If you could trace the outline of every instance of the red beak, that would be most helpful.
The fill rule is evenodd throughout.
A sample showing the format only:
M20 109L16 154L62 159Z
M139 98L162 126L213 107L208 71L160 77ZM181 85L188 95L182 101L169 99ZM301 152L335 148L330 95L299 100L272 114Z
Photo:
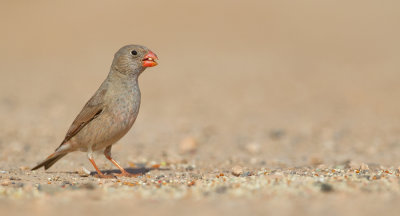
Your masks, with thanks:
M144 56L144 57L142 61L142 66L145 67L152 67L157 65L157 62L154 60L158 60L158 59L157 55L150 51Z

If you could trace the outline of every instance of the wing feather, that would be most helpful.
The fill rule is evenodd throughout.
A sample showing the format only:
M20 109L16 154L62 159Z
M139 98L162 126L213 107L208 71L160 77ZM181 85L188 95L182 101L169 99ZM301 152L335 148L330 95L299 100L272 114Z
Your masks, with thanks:
M104 108L104 96L107 90L103 88L103 89L96 92L92 97L85 105L81 111L75 119L69 129L63 141L60 146L67 142L78 133L89 123L94 119L98 117L102 112Z

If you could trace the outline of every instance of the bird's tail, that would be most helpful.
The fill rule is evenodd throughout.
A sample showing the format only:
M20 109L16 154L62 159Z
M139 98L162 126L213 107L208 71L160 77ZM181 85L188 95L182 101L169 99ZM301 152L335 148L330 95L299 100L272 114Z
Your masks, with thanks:
M35 170L41 168L43 165L45 169L46 170L52 166L54 164L60 159L66 155L68 153L61 153L55 152L49 156L43 161L36 166L31 169L31 170Z

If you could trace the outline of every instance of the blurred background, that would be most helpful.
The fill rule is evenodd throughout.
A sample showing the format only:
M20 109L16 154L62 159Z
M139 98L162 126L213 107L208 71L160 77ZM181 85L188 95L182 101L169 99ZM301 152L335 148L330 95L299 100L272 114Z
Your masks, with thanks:
M322 1L318 0L296 1L269 0L259 1L158 1L2 1L0 9L0 144L1 150L0 163L3 167L32 166L54 150L62 140L70 124L82 107L106 77L114 54L122 46L128 44L141 44L148 47L159 56L159 66L145 70L140 79L143 100L139 116L132 131L114 149L114 154L126 166L127 161L156 160L164 155L178 155L181 140L188 136L198 141L197 154L190 157L200 163L218 163L230 158L249 161L246 151L255 152L257 160L264 161L263 166L277 162L300 165L314 161L329 163L352 160L398 166L400 162L400 74L400 27L399 1ZM55 170L73 170L79 163L90 166L83 154L73 154L55 166Z
M24 211L41 215L68 214L68 211L110 213L125 211L138 213L159 212L163 214L203 215L216 211L218 215L253 214L264 215L268 212L278 212L282 215L339 215L376 215L382 213L396 215L399 201L400 129L400 1L346 0L308 0L298 1L278 0L162 1L102 0L74 1L21 1L0 0L0 209L24 215ZM74 172L83 167L93 170L84 153L70 154L47 171L30 172L29 168L41 161L59 145L74 118L106 77L115 52L126 44L144 44L159 56L159 66L147 69L140 77L142 100L140 113L133 128L113 149L113 156L125 167L136 167L139 163L147 167L163 163L176 168L150 171L149 181L162 176L180 182L167 187L143 186L129 187L116 180L101 181L92 177L80 177ZM237 177L231 175L231 168L237 165L258 176ZM102 170L116 169L100 154L95 160ZM322 183L315 170L326 176L331 185ZM334 168L345 169L347 173L333 176ZM349 181L345 179L360 168L364 170ZM147 180L131 178L127 185ZM203 179L191 187L199 176Z

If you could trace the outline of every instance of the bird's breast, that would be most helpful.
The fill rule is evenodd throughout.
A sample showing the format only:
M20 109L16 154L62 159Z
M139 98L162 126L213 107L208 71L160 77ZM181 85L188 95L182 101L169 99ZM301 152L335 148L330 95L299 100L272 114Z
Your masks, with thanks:
M131 127L133 124L138 114L140 106L140 94L138 94L132 91L133 92L130 92L124 93L115 97L114 100L113 106L109 107L111 115L112 115L114 120L114 124L120 125L118 127L118 128Z
M85 128L83 132L76 138L78 143L87 143L93 150L102 149L116 142L127 133L134 123L139 112L140 104L140 91L130 88L130 90L118 89L112 88L114 89L109 89L105 99L107 102L105 107L101 114L89 124Z

